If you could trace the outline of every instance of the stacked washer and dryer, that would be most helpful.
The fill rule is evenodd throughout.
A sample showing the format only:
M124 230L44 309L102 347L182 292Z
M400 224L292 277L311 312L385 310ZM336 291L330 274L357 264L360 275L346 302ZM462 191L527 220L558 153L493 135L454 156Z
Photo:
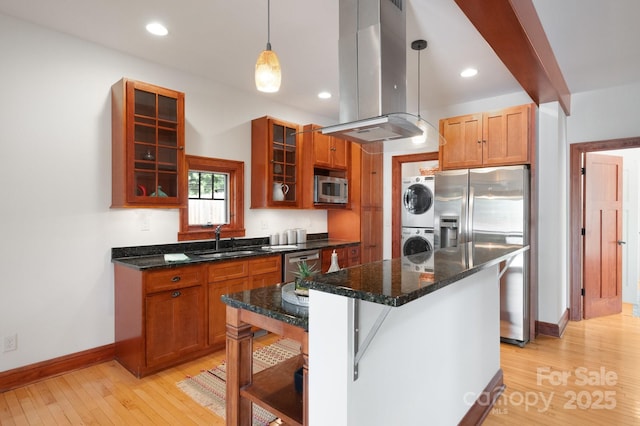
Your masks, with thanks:
M434 208L435 194L434 175L414 176L402 179L402 212L401 219L402 229L401 236L402 256L414 255L403 261L403 265L416 271L425 272L433 272L434 228Z

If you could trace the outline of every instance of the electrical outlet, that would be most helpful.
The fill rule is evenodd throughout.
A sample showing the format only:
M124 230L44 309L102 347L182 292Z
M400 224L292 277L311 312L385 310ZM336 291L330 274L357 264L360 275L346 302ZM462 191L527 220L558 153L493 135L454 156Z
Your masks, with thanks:
M263 230L267 230L268 228L268 224L266 220L262 220L261 223L261 229Z
M150 215L149 213L145 211L140 214L140 231L150 231Z
M8 352L17 350L17 334L12 334L14 335L4 337L4 352Z

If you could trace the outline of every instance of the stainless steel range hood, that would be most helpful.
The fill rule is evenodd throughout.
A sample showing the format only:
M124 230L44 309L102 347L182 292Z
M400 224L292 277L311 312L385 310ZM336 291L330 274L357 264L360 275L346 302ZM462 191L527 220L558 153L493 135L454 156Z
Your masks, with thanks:
M420 118L406 113L406 21L405 0L339 0L339 25L340 119L341 124L322 128L320 132L360 143L365 143L406 138L420 135L424 132L416 125Z

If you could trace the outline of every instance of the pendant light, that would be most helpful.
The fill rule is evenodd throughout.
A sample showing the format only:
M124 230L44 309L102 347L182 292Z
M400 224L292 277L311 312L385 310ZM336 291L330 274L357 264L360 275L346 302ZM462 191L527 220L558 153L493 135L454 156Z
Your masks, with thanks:
M279 90L281 82L281 67L276 53L271 50L270 37L270 0L268 0L268 28L266 49L260 53L255 66L255 81L257 90L269 93L277 92Z
M420 82L421 78L420 73L420 51L425 49L427 46L427 40L416 40L411 43L412 49L418 51L417 78L418 83L417 100L417 121L416 125L423 131L422 135L415 136L411 139L413 143L417 145L424 144L427 138L427 127L424 120L422 120L420 113L420 99L421 95L420 88Z

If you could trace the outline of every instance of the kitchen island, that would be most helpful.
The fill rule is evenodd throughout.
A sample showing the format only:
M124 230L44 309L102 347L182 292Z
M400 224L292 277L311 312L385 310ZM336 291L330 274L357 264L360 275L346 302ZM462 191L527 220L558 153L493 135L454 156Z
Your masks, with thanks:
M300 363L304 369L305 386L300 402L301 424L318 425L333 424L356 425L385 424L476 424L484 418L504 386L500 366L499 311L499 275L510 259L529 248L518 245L466 244L433 252L433 271L417 271L403 267L403 258L381 261L317 276L309 284L309 311L301 313L290 309L280 300L280 286L222 296L227 306L227 359L230 376L227 385L227 424L249 424L251 406L246 391L252 381L250 324L267 321L272 332L279 321L284 330L302 342L302 355ZM252 397L252 401L260 404L260 399Z

